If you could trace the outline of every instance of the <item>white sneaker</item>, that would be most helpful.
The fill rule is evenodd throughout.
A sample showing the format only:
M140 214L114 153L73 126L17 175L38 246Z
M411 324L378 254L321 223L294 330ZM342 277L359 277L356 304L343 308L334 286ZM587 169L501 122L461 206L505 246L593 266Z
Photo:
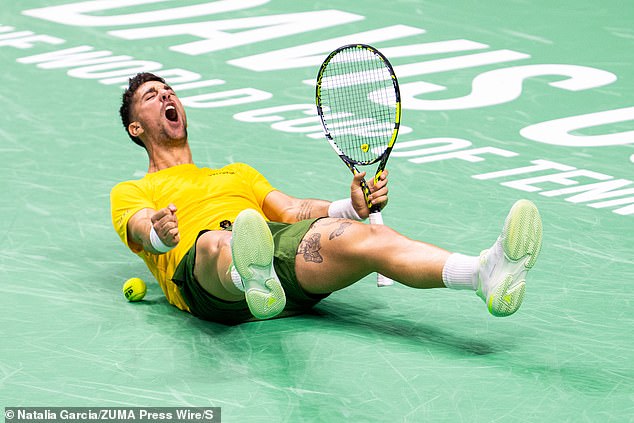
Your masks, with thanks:
M266 222L258 212L252 209L246 209L239 214L233 224L231 246L233 263L242 280L244 286L246 301L251 312L256 318L265 319L274 317L283 311L286 304L286 295L275 272L273 264L274 248L274 242L270 231Z
M534 265L540 251L542 242L542 224L539 212L534 204L527 200L519 200L514 204L506 218L503 230L493 246L480 254L480 260L477 295L484 300L490 313L495 316L502 317L511 315L519 308L524 298L526 274Z

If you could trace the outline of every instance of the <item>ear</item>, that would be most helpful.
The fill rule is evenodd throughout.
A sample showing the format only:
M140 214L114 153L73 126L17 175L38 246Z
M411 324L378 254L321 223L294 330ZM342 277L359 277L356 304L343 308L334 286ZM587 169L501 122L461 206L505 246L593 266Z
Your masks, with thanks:
M132 122L128 125L128 130L131 135L135 137L139 137L144 131L142 126L141 126L140 122L136 121Z

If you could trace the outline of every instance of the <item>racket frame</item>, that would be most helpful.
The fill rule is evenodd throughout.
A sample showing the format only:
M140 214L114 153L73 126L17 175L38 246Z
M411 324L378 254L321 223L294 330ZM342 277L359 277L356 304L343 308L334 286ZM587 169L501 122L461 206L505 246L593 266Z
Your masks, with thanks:
M317 77L316 90L316 102L317 112L321 121L325 136L331 146L354 175L359 173L357 165L365 166L379 163L374 177L374 184L378 183L380 177L385 169L387 161L394 145L399 131L401 116L401 104L399 84L393 68L388 59L377 49L369 45L357 43L355 44L348 44L340 47L331 52L326 58L320 67ZM325 72L329 64L335 56L345 50L356 49L368 50L380 59L385 67L389 72L395 95L395 103L394 126L391 133L390 139L384 151L379 155L371 160L365 161L361 161L355 160L346 155L337 144L330 131L326 121L324 108L321 101L322 79ZM370 190L365 180L361 180L361 187L367 204L370 211L370 224L383 224L380 205L373 205L369 199ZM392 280L378 273L377 286L388 286L394 283Z

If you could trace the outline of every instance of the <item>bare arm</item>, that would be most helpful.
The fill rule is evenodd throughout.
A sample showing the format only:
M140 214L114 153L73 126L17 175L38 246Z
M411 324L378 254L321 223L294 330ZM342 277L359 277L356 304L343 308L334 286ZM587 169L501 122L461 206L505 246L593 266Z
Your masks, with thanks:
M328 209L331 203L330 201L315 199L304 199L296 198L279 191L272 191L265 199L263 206L263 211L268 218L273 221L288 223L292 223L311 218L324 217L328 216ZM353 206L358 215L363 219L369 217L369 210L365 201L360 185L361 180L365 177L365 171L354 176L352 181L350 194ZM375 185L372 180L367 183L371 192L370 199L373 204L379 204L387 202L387 176L388 172L384 171L378 183Z
M288 223L292 223L311 218L327 216L330 202L322 200L312 199L301 199L290 196L280 191L275 190L268 194L265 199L263 206L263 211L268 218L273 221Z
M130 218L127 224L128 244L135 249L142 249L153 254L163 254L155 249L150 240L150 233L152 226L162 243L169 247L173 247L177 245L180 240L178 225L176 214L177 209L172 203L169 206L158 211L148 208L140 210Z

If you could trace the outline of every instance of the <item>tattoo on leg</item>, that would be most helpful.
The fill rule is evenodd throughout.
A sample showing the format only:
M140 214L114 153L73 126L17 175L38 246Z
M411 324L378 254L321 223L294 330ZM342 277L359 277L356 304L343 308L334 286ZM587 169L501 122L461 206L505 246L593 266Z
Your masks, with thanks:
M329 240L331 240L343 234L346 228L352 224L353 223L348 222L344 222L340 224L338 228L329 235Z
M323 263L323 258L319 252L321 248L320 239L322 234L318 233L314 233L306 239L302 240L298 248L297 254L302 254L306 262Z

